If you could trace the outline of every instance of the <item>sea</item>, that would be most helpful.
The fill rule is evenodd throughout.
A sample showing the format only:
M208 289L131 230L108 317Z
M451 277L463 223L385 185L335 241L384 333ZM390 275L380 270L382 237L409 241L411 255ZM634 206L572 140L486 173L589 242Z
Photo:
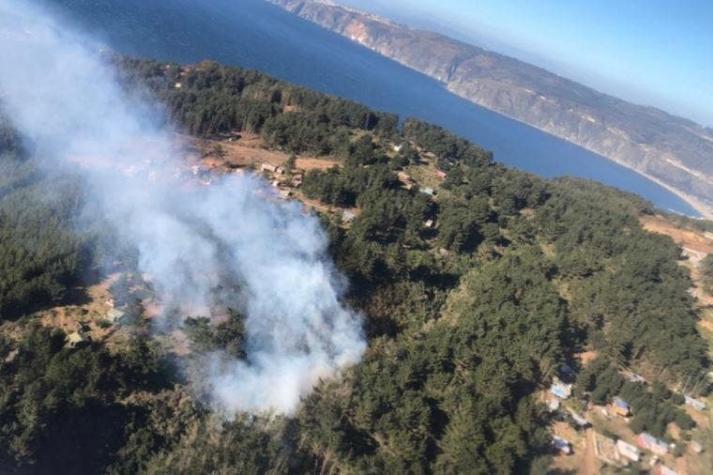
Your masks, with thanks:
M572 176L595 180L623 190L636 193L654 203L658 208L698 217L698 212L676 195L646 178L603 157L529 126L468 102L447 91L442 84L262 0L39 0L52 8L74 25L95 36L108 47L128 55L191 64L208 58L224 64L259 70L280 79L362 103L374 109L396 113L403 118L418 118L439 125L492 151L497 161L547 178Z

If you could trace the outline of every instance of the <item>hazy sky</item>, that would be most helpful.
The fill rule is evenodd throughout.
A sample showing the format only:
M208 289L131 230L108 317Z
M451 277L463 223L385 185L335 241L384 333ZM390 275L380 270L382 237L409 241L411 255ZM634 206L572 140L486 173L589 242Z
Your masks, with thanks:
M608 93L636 102L655 106L695 120L708 126L713 126L713 0L404 0L339 0L343 3L384 14L413 25L439 30L539 65Z

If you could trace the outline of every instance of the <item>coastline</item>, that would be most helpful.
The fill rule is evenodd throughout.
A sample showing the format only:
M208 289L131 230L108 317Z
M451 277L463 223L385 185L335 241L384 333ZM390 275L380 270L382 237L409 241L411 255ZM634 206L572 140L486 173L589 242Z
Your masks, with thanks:
M675 195L696 210L704 219L713 220L713 207L706 204L699 199L680 190L662 181L662 180L623 161L613 157L606 156L590 148L571 141L550 131L532 124L525 122L518 118L490 108L473 100L473 99L450 88L448 84L441 81L439 81L447 91L479 107L482 107L492 112L530 127L588 151L611 162L615 163L634 172L660 186ZM406 67L408 65L398 62ZM411 68L415 71L419 72L418 70Z

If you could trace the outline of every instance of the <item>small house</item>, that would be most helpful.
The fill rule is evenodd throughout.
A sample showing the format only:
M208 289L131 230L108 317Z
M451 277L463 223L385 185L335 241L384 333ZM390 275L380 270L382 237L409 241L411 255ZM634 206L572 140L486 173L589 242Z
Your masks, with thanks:
M566 399L570 397L572 393L572 384L566 384L556 378L550 388L550 392L557 397L561 399Z
M549 411L551 412L555 412L559 410L560 406L560 399L556 398L549 399L548 402L547 406Z
M622 374L625 379L631 382L638 383L647 383L647 380L645 378L638 374L630 371L623 371Z
M280 189L279 192L279 196L283 199L288 199L292 194L291 190L287 189Z
M420 192L429 196L434 196L435 192L435 191L433 188L429 187L424 187L419 190Z
M552 441L552 445L555 449L564 454L568 455L572 453L571 443L565 439L557 436L553 436Z
M342 222L345 223L350 223L354 220L356 216L354 212L349 210L344 210L342 213Z
M413 185L415 182L410 175L402 171L401 171L397 173L397 177L402 184L405 185Z
M623 441L624 440L617 440L616 445L618 451L621 456L631 461L636 462L640 461L640 452L638 448L633 445Z
M430 219L424 222L424 227L429 229L434 227L434 220Z
M637 436L637 445L641 448L648 450L658 455L662 456L668 453L669 448L667 444L663 441L659 439L648 433L644 432Z
M702 401L692 397L693 396L686 395L684 396L685 400L685 404L693 408L698 411L704 411L706 408L706 404Z
M263 162L260 169L263 172L276 173L278 168L278 167L269 163L265 162Z
M612 403L613 409L616 414L624 417L628 417L631 413L630 405L625 401L619 397L615 397Z

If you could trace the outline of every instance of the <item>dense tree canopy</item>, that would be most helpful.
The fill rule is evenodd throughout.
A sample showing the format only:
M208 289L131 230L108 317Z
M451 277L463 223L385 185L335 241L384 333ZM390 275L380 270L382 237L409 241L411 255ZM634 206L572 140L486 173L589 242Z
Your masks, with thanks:
M66 294L69 288L82 277L89 264L91 249L88 237L76 234L71 221L79 209L82 198L72 177L44 176L29 163L9 154L0 155L0 277L0 320L16 317L33 310L60 301Z

